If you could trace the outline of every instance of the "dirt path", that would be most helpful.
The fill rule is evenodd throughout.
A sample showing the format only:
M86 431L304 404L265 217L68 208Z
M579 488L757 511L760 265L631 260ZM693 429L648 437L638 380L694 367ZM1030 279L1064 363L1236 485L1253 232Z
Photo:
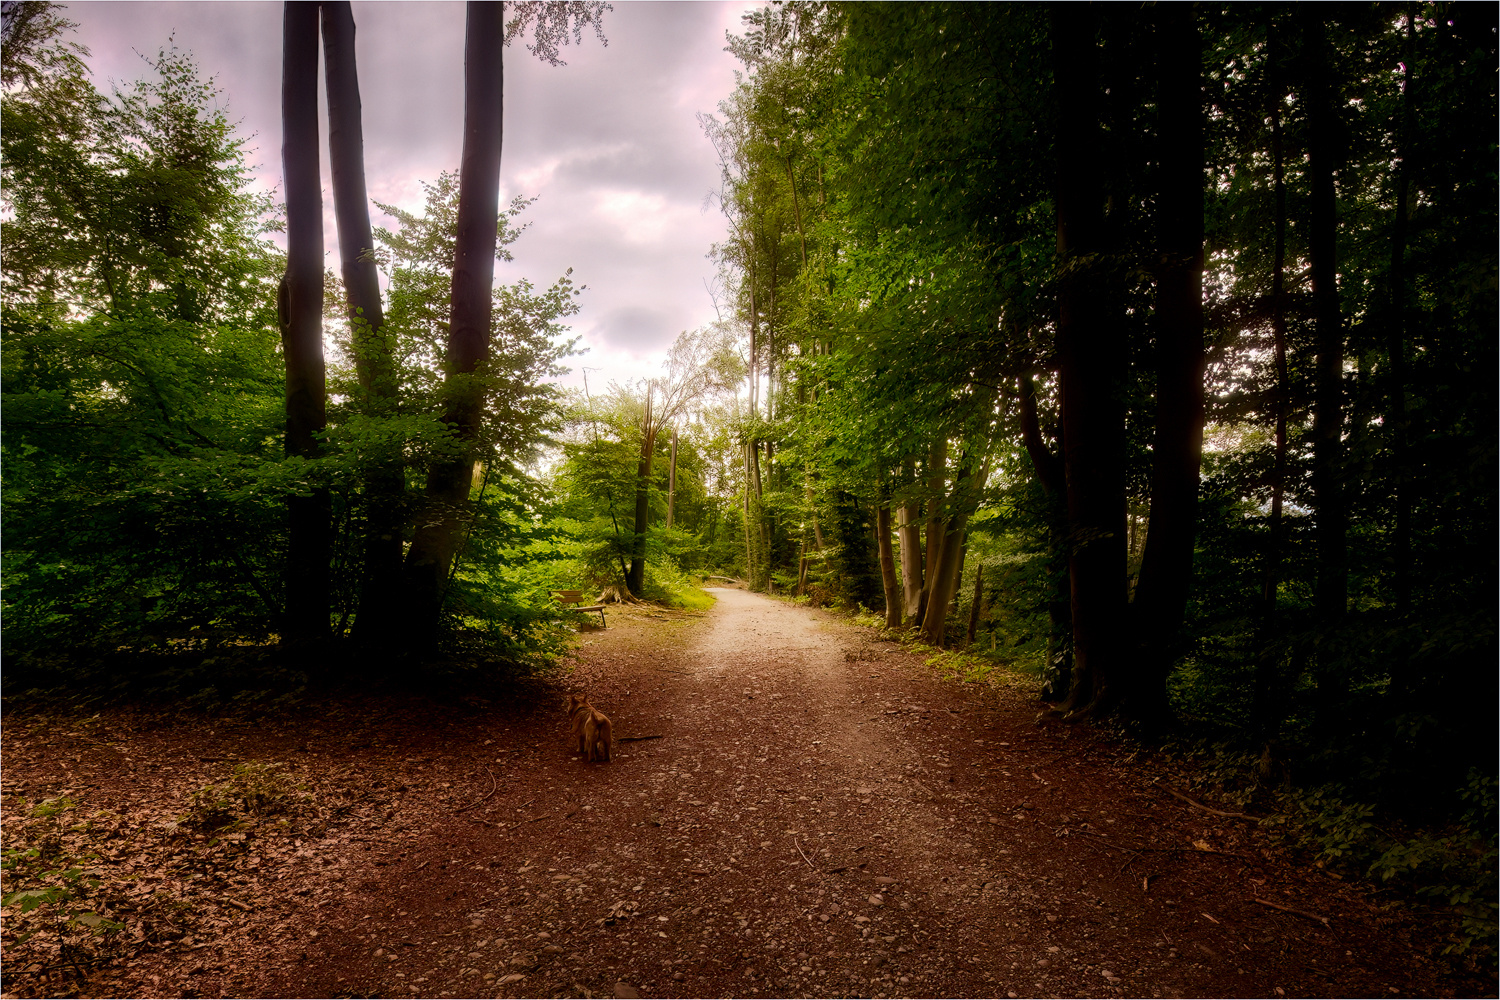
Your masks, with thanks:
M719 604L704 617L633 611L611 614L611 629L589 635L572 682L614 719L616 737L661 737L619 743L613 764L586 764L569 746L558 692L545 690L530 707L303 720L283 729L261 725L202 734L185 754L180 733L116 734L111 745L134 761L283 755L319 788L347 787L345 803L321 839L235 856L224 879L201 892L223 929L167 944L91 992L291 996L1452 996L1456 988L1411 940L1412 931L1347 886L1268 854L1246 823L1191 809L1117 747L1085 730L1038 726L1025 694L938 680L920 659L832 616L736 590L714 590ZM118 808L145 808L152 792L101 765L90 781L29 750L7 733L7 791L30 782L33 798L68 781ZM181 776L190 783L213 773L201 764Z

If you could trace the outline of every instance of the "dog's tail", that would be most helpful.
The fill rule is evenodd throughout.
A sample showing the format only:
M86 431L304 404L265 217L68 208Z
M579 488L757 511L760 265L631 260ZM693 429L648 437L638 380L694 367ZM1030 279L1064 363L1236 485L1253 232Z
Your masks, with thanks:
M598 740L602 747L603 751L602 758L607 761L611 759L612 753L612 724L608 717L596 712L596 718L598 722Z

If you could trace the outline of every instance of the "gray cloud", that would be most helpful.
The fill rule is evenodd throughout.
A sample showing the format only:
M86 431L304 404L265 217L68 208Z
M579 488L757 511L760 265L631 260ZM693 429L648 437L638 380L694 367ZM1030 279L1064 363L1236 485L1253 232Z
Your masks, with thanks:
M715 318L703 283L715 270L704 254L725 232L721 215L701 212L705 195L718 187L718 167L693 115L711 110L734 86L732 58L722 51L724 30L736 26L746 3L617 2L605 19L607 48L586 33L581 46L563 48L564 68L544 66L518 45L507 50L502 196L539 196L527 217L533 225L515 246L516 261L499 268L497 280L551 283L569 266L589 289L574 328L594 350L588 364L625 367L604 377L629 377L653 370L675 333ZM448 2L354 3L366 149L367 181L373 199L415 209L421 206L420 181L457 168L461 146L464 6ZM216 77L231 116L252 139L258 179L269 189L280 186L279 98L281 3L96 2L72 4L66 15L78 22L96 79L132 80L147 72L135 50L153 55L175 31L176 44L194 52L205 74ZM325 178L326 239L332 263L337 243Z

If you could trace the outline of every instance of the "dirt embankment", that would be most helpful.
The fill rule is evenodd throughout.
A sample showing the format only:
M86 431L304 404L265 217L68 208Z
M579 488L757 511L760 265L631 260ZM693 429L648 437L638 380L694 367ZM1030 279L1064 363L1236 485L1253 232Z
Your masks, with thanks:
M98 963L80 988L85 995L288 996L1383 996L1493 993L1492 985L1445 979L1419 928L1323 874L1292 866L1246 823L1186 805L1149 766L1090 730L1039 725L1027 694L938 680L920 659L839 619L737 590L715 590L719 605L702 616L630 608L609 612L610 629L587 634L573 675L513 705L432 706L390 701L335 704L284 721L142 728L124 714L85 721L8 718L4 736L7 843L44 819L23 819L39 800L71 797L70 823L103 809L90 831L58 834L62 852L99 843L97 899L113 899L130 961ZM247 761L281 761L296 783L271 789L283 797L227 835L173 824L189 810L189 795ZM584 689L621 737L612 764L586 764L569 743L560 692ZM57 995L68 972L40 946L18 947L6 927L6 990L15 995Z

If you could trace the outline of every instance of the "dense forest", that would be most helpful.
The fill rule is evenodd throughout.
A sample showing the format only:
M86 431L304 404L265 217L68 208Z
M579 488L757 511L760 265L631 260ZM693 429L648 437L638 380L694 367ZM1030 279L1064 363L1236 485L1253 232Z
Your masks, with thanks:
M372 228L359 143L359 99L349 4L288 4L283 64L284 186L276 200L253 191L243 145L190 54L164 49L149 78L107 94L94 86L62 15L49 3L6 4L3 116L4 605L7 696L33 686L120 686L150 657L173 656L173 696L254 686L243 664L278 649L298 664L350 662L392 676L548 669L573 642L576 615L549 598L553 587L692 607L707 575L741 577L751 589L860 613L972 675L1022 674L1056 717L1194 748L1242 799L1277 797L1322 861L1409 885L1462 917L1461 949L1493 943L1496 773L1497 20L1494 5L1452 3L1059 5L786 3L756 8L727 43L743 68L740 86L700 122L721 163L718 323L680 335L657 378L563 391L577 292L569 274L547 287L495 285L530 203L498 204L503 42L529 32L539 59L600 24L606 4L470 5L463 163L428 184L422 212L378 205L398 226ZM320 11L333 189L342 261L325 270L317 160Z

